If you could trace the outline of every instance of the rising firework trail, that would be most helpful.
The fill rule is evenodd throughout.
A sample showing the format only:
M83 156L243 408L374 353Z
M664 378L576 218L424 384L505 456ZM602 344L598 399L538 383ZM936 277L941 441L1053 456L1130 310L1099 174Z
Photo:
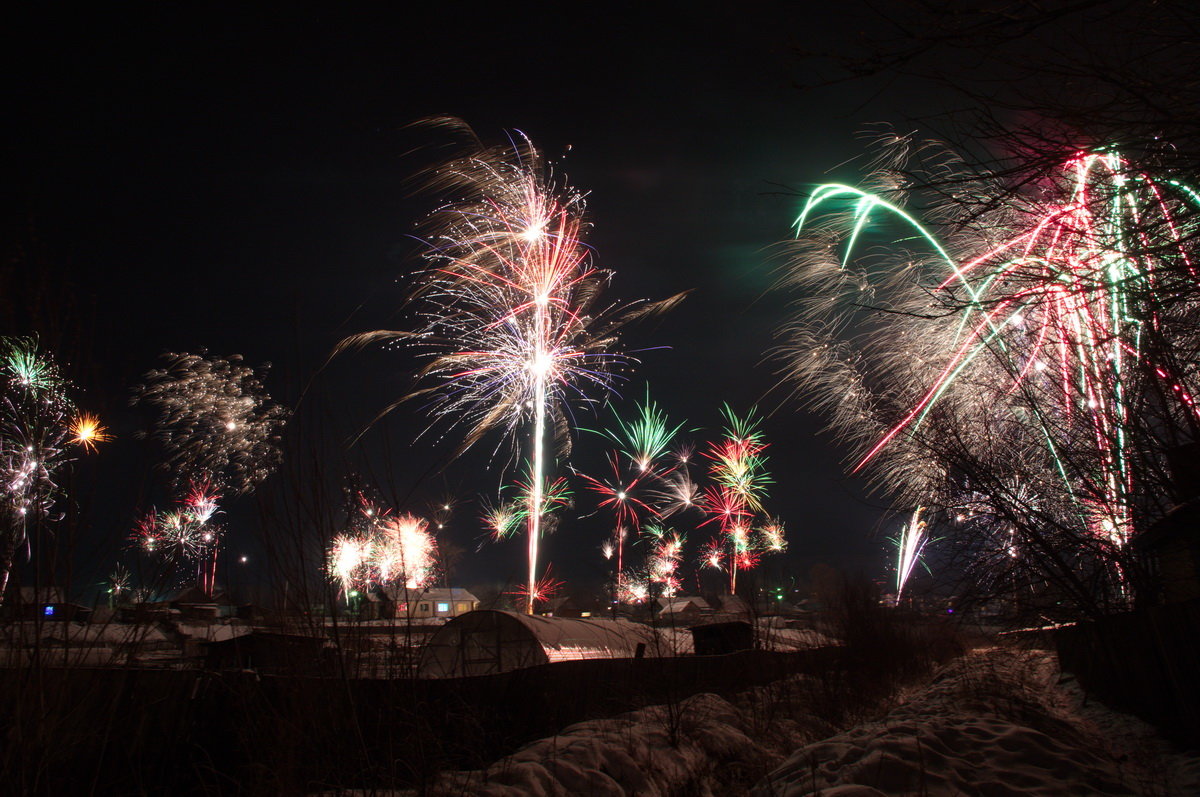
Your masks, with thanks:
M899 602L906 584L914 570L928 541L926 522L920 518L924 508L918 507L907 524L903 527L894 542L897 548L896 587L896 600Z
M375 331L344 340L338 350L386 341L412 344L428 361L418 374L418 388L401 399L423 398L437 419L466 430L459 454L494 429L514 439L520 429L530 429L527 447L531 468L529 497L527 611L532 613L536 594L544 485L556 459L547 449L551 439L569 440L564 406L569 400L593 401L612 387L615 367L631 361L616 349L618 328L633 319L668 309L683 297L631 305L599 305L600 296L612 273L592 266L592 252L584 243L584 197L555 179L527 139L502 148L484 148L460 121L444 120L473 141L469 153L435 170L430 187L451 199L432 214L426 235L428 268L419 273L411 296L419 321L416 331Z

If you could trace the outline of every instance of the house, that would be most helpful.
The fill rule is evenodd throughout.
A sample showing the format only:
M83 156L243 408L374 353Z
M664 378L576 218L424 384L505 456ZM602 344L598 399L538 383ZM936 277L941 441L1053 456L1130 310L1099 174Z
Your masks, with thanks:
M548 600L546 610L538 613L545 616L576 618L585 618L603 616L605 612L605 607L603 601L592 596L572 595L555 597Z
M387 617L418 619L456 617L478 609L480 602L476 596L463 588L433 588L409 589L402 586L390 586L374 594L381 600L380 616Z
M57 587L21 587L17 589L10 589L8 599L5 603L4 612L9 619L18 620L41 620L51 622L86 621L93 610L79 604L67 602L63 588Z
M228 597L226 593L219 591L211 595L206 593L198 587L193 586L182 590L169 604L172 609L177 609L184 618L199 620L207 620L214 621L220 618L227 618L235 615L237 607Z
M1157 588L1157 600L1163 603L1177 603L1200 598L1200 498L1195 498L1170 510L1166 515L1135 538L1132 544L1141 557Z
M671 622L687 624L696 622L700 616L712 613L712 608L704 598L691 596L678 596L670 598L663 598L657 599L658 611L658 619L665 622Z
M727 616L732 619L735 618L742 619L749 618L752 614L750 606L743 597L733 594L724 594L719 596L717 600L716 613Z

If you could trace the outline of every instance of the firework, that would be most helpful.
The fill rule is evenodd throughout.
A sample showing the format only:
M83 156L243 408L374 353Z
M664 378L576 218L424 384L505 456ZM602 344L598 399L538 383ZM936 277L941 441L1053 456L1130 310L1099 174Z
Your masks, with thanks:
M485 501L483 505L483 520L484 526L494 540L504 539L513 535L519 530L526 514L526 505L520 502L508 501L501 501L491 504Z
M637 408L637 416L631 421L627 422L614 413L617 429L601 432L617 444L620 450L642 474L648 472L659 458L668 450L675 436L684 424L671 426L664 411L649 397L649 388L647 385L645 398Z
M67 395L67 385L53 359L39 350L35 340L21 338L0 338L0 604L18 548L29 543L28 531L31 525L54 519L53 510L60 493L56 475L69 459L68 444L77 443L86 450L95 450L95 443L107 440L97 422L90 437L83 437L79 419L90 416L79 415Z
M381 522L376 539L372 557L378 582L384 584L392 582L402 583L406 589L417 589L425 585L433 570L435 549L428 528L428 522L412 515L401 515Z
M702 548L699 560L701 566L713 569L724 570L725 566L726 556L724 542L719 539L712 540Z
M217 513L220 496L214 489L210 481L193 482L184 503L188 510L190 518L197 523L204 525Z
M766 448L753 410L744 418L737 415L726 405L722 410L726 420L725 437L718 443L710 446L705 455L711 460L710 475L721 491L750 511L762 511L761 499L771 480L765 469L765 459L763 452Z
M131 578L129 570L119 563L109 576L107 581L108 585L109 603L110 608L121 601L121 596L130 591Z
M755 513L762 511L766 487L772 480L765 470L765 443L753 410L744 417L738 416L727 406L722 409L726 422L723 437L709 445L704 454L710 462L709 472L714 484L705 490L701 500L703 509L710 517L700 525L716 522L724 539L705 551L706 566L728 570L731 595L736 593L738 571L756 568L763 550L774 552L783 551L782 525L770 522L756 535L752 536L751 525Z
M703 494L699 485L694 481L685 464L681 464L660 480L658 488L648 491L654 505L656 515L660 518L664 519L702 506Z
M407 396L426 398L435 417L467 429L460 452L496 428L513 438L519 429L530 427L531 507L542 506L541 488L554 462L546 450L548 430L565 428L564 403L571 399L589 401L595 392L605 393L613 384L613 366L630 361L615 350L617 329L634 318L666 309L682 297L655 303L602 307L597 302L612 273L591 266L591 252L583 243L583 196L556 183L529 142L505 150L479 148L437 170L433 187L452 195L454 200L433 213L428 240L430 268L420 274L412 297L420 306L421 328L414 332L378 331L346 339L338 349L382 341L410 342L429 358L418 379L430 383ZM536 580L542 513L530 510L528 517L528 585ZM534 589L529 586L527 611L532 612Z
M1079 542L1098 551L1119 551L1139 528L1138 505L1147 494L1138 474L1160 472L1164 433L1197 425L1194 324L1197 272L1190 253L1198 194L1175 179L1158 180L1109 151L1078 154L1020 201L992 202L986 184L976 205L942 208L947 216L974 214L945 243L887 197L891 194L838 185L818 187L804 207L797 224L811 245L791 276L810 288L811 313L793 328L793 377L818 391L817 401L832 411L835 424L858 449L855 471L869 467L912 503L959 505L974 487L946 478L945 467L926 452L930 436L948 430L990 468L1019 468L1026 473L1022 488L1039 494L1036 511L1000 482L988 488L987 500L1008 502L1035 527L1080 530ZM914 233L908 238L932 253L925 258L906 255L900 269L880 270L876 260L855 261L856 245L876 217L889 219ZM872 305L890 311L891 324L874 323L871 345L856 344L853 352L837 338L861 307ZM851 220L839 255L836 229L847 206ZM886 394L868 387L886 383Z
M428 520L412 514L393 515L389 509L382 509L359 495L356 512L351 516L350 529L334 538L326 556L326 571L348 597L354 589L368 589L374 586L387 587L395 585L407 590L425 588L434 576L437 548Z
M591 491L602 497L597 506L612 513L614 520L611 546L615 549L615 572L614 589L617 594L621 594L625 568L625 544L629 529L638 530L642 514L652 512L651 508L637 497L637 491L640 481L650 478L650 474L638 469L637 475L627 475L618 457L611 453L608 459L610 471L604 478L598 478L579 473Z
M757 530L761 540L762 547L765 552L776 553L783 552L787 547L784 525L779 519L767 519L764 525Z
M196 564L196 583L206 595L214 595L218 556L224 529L212 519L219 513L218 504L220 497L207 482L192 484L186 497L177 508L161 512L152 511L139 519L134 528L133 540L144 552L161 558L172 566L187 560Z
M678 575L678 567L682 561L685 539L683 535L655 526L645 528L644 535L653 545L647 561L647 578L651 584L661 584L660 595L667 597L672 597L677 594L681 584Z
M266 394L262 382L269 365L256 369L243 365L240 354L225 358L173 353L164 355L168 365L146 373L143 384L134 389L133 403L143 403L157 410L154 435L162 444L167 454L166 464L173 470L176 486L191 480L218 479L230 491L237 494L249 492L278 466L280 459L280 433L290 413Z
M98 450L97 444L111 441L113 437L101 423L98 417L89 413L82 413L71 422L71 442L75 443L94 453Z
M926 522L920 518L923 507L918 507L914 512L909 522L903 527L894 542L897 548L897 566L896 575L897 601L899 601L905 586L915 568L928 541Z
M484 504L483 523L493 540L504 539L517 533L528 521L534 493L532 480L528 477L511 485L511 490L517 497L507 500L502 497L492 503L485 500ZM538 492L540 499L541 509L540 513L543 518L571 504L573 496L568 483L564 478L557 478L552 481L544 482Z
M356 587L365 585L370 579L372 551L372 541L368 538L347 534L334 537L327 560L327 571L340 585L344 594L348 595Z
M532 584L532 588L528 585L522 585L512 592L506 593L523 600L527 606L531 605L543 604L553 599L561 590L565 582L556 579L551 576L548 568L546 573Z

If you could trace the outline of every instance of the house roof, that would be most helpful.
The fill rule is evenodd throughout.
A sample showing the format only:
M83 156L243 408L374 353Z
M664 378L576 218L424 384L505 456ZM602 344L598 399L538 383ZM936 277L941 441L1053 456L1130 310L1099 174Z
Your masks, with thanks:
M479 603L478 598L468 590L461 588L430 587L426 588L406 588L402 585L389 585L383 589L388 598L394 601L419 601L468 602Z
M691 606L701 609L711 609L710 605L704 598L695 596L678 596L668 599L659 599L658 602L663 613L673 613L682 611Z

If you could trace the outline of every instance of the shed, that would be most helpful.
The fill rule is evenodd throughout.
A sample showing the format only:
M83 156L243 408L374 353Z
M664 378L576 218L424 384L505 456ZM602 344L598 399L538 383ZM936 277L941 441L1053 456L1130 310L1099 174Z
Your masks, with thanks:
M647 655L658 655L655 632L649 626L618 620L530 616L514 612L490 610L478 610L451 619L432 636L422 651L417 675L431 678L488 675L565 660L638 658Z
M694 650L697 655L721 655L754 648L754 628L750 623L742 621L731 621L691 627L694 643Z

